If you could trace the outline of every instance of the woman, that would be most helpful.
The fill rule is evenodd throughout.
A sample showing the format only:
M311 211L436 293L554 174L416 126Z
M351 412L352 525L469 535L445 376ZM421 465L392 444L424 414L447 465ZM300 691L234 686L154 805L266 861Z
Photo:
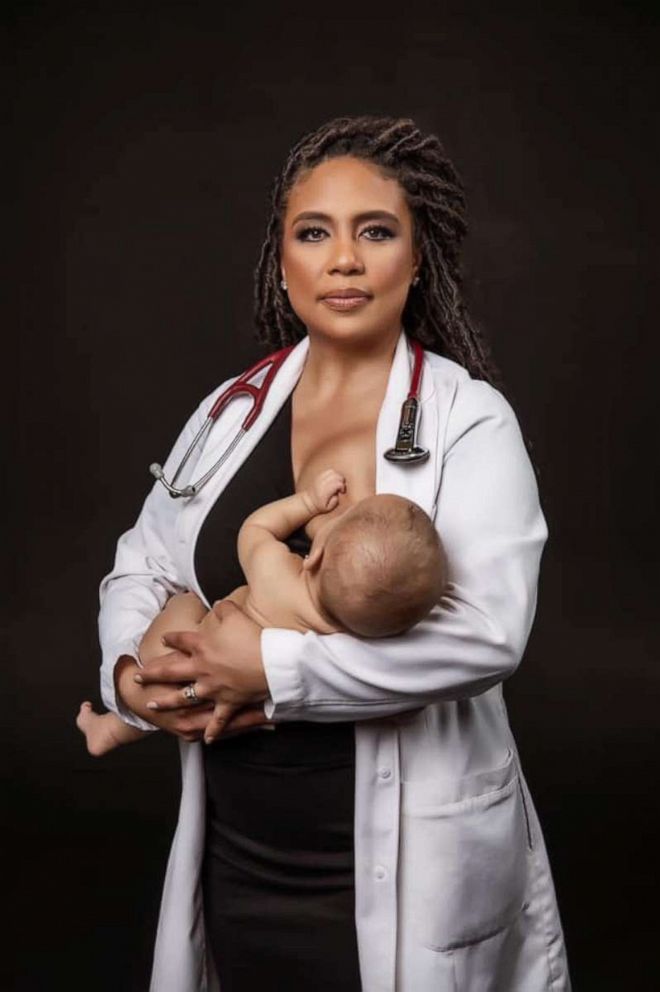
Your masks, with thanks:
M543 839L509 727L500 684L520 662L533 620L539 564L547 533L534 476L514 413L495 385L495 371L460 299L459 248L466 229L461 183L435 135L424 136L408 119L357 117L332 120L296 143L273 190L272 214L256 275L256 323L269 350L296 343L276 376L257 422L210 482L192 500L174 500L156 483L134 528L120 538L114 569L101 585L102 690L105 704L142 728L159 727L182 738L183 789L180 816L166 875L152 979L152 992L215 990L240 992L258 987L376 992L533 992L570 989L559 916ZM299 491L319 468L330 465L345 474L352 500L376 492L395 492L414 500L434 519L449 558L449 590L427 618L402 636L376 640L258 627L229 603L211 632L168 634L169 655L139 668L136 647L147 625L173 592L191 588L209 604L241 581L231 552L242 517L289 484ZM418 441L431 452L426 461L405 466L382 457L395 438L411 372L408 336L425 346ZM234 436L250 403L240 398L218 419L183 483L203 475ZM205 399L182 432L164 468L169 479L220 390ZM316 518L289 545L302 554L321 520ZM275 732L245 732L268 722Z

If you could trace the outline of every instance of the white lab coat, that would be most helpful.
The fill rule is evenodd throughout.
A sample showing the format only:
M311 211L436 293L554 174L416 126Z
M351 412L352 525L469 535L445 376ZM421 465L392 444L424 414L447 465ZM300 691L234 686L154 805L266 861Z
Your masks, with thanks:
M539 563L547 532L534 475L514 413L502 394L452 361L425 351L418 442L431 450L427 462L401 466L382 457L396 437L401 407L409 386L413 355L402 332L396 348L376 433L376 492L398 493L415 501L434 518L448 555L451 586L428 617L402 636L369 640L342 633L322 635L269 627L261 635L263 661L270 691L264 710L274 720L355 721L355 912L363 992L570 992L561 924L543 838L509 726L501 683L518 667L535 614ZM191 500L174 500L155 482L134 527L119 539L114 569L101 583L102 696L107 708L119 712L112 671L120 654L135 655L144 630L172 593L190 588L204 599L192 566L196 539L208 510L272 421L301 375L309 344L307 336L293 348L275 379L258 420L210 482ZM181 743L182 793L179 819L167 868L155 947L151 992L215 992L219 987L205 939L199 876L204 843L204 787L202 745ZM183 481L194 481L213 464L244 418L250 400L240 397L223 412ZM204 400L179 437L164 467L169 478L216 397L231 378ZM152 726L123 711L123 717L138 727Z

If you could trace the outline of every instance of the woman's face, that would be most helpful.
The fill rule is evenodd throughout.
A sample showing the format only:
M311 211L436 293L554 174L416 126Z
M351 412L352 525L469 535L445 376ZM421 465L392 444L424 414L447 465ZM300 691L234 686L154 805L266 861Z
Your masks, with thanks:
M291 189L284 217L281 251L281 271L288 285L287 294L292 307L311 335L318 334L334 340L366 340L372 337L397 336L401 327L401 315L420 259L413 243L413 220L402 189L396 179L386 178L376 165L350 156L342 156L321 163L300 177ZM351 303L331 295L342 290L358 290L366 294Z

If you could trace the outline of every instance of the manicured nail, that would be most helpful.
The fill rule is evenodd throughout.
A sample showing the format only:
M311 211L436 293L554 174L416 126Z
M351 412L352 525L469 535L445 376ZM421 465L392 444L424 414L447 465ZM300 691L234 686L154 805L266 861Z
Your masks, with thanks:
M147 703L147 708L151 710L156 710L160 707L158 703L154 701L151 701Z
M134 681L137 683L141 684L143 683L143 679L141 675L139 674L135 674L134 677Z
M205 744L211 744L214 740L214 738L212 737L205 737L204 740Z

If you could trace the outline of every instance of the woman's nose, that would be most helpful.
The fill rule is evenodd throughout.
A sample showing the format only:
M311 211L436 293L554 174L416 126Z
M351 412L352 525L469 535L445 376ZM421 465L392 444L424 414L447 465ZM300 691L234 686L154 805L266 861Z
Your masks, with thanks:
M336 241L329 263L329 272L337 271L345 273L363 270L363 264L355 242L351 239L344 239Z

